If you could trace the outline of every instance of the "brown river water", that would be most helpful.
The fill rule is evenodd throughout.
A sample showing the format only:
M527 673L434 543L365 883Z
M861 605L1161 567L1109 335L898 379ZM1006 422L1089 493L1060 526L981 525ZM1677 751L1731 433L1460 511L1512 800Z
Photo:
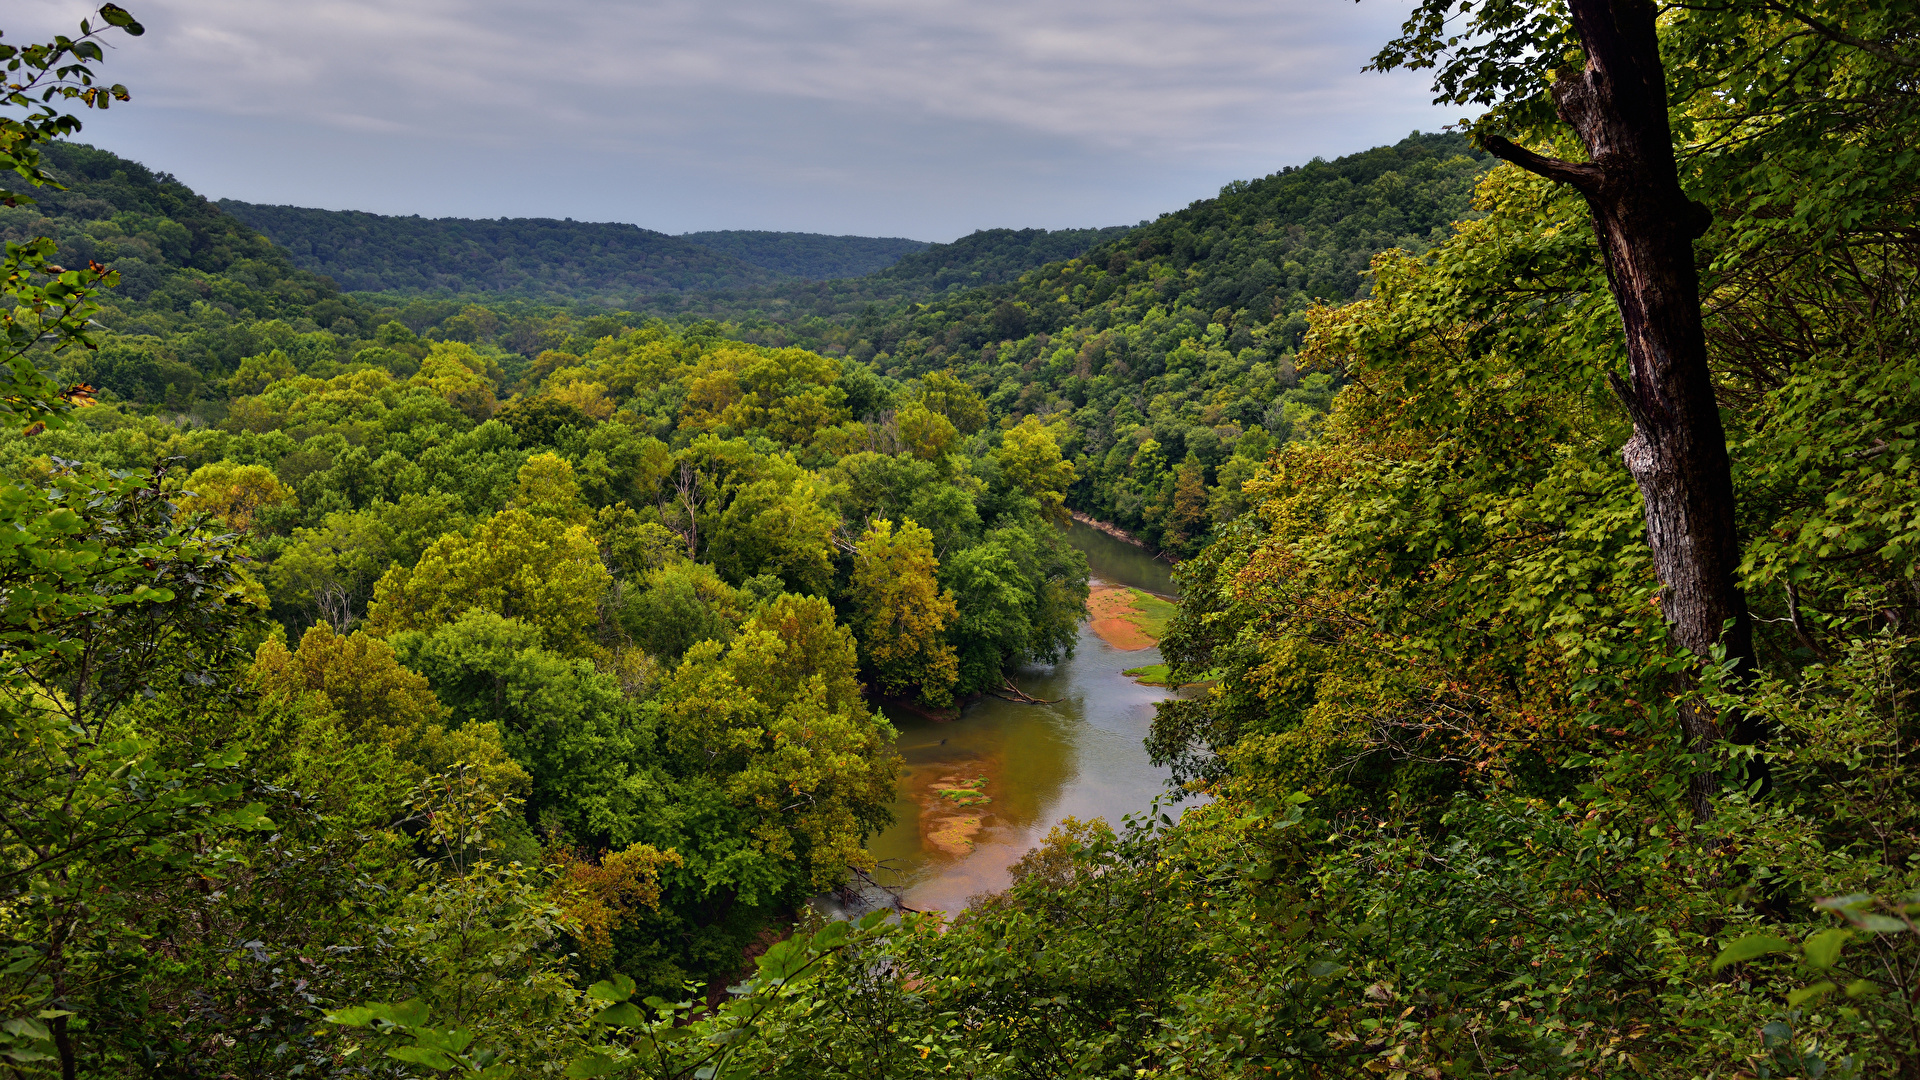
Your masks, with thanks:
M1014 672L1013 681L1027 694L1057 703L1033 706L989 696L967 706L957 720L942 722L890 709L904 763L893 825L871 840L868 847L878 863L877 882L901 890L903 903L914 909L958 911L975 894L1003 889L1009 882L1008 867L1066 817L1104 818L1117 827L1128 813L1144 813L1165 789L1166 771L1149 765L1143 743L1157 702L1171 696L1164 688L1139 685L1121 671L1160 662L1157 648L1123 651L1105 642L1082 623L1074 656L1058 664ZM1095 579L1170 596L1175 594L1167 565L1139 549L1077 522L1069 528L1069 541L1087 553ZM1171 815L1192 802L1162 807Z

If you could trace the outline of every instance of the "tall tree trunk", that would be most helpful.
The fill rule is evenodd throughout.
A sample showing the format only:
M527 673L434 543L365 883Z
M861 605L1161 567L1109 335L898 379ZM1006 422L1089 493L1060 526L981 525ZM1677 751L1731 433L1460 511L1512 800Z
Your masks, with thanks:
M1635 432L1621 452L1643 495L1648 541L1662 589L1660 604L1677 643L1704 660L1721 643L1743 674L1753 663L1752 627L1744 598L1737 585L1738 546L1733 489L1725 435L1710 378L1692 244L1712 220L1707 209L1687 197L1678 182L1653 5L1645 0L1569 0L1572 22L1588 59L1581 73L1561 72L1552 89L1558 115L1578 133L1591 162L1575 163L1546 158L1494 136L1484 143L1493 155L1581 191L1591 209L1628 347L1631 379L1613 378L1613 388L1633 418ZM1724 736L1751 742L1757 733L1741 718L1730 733L1705 708L1686 708L1680 717L1692 747L1703 752ZM1707 815L1716 784L1711 775L1696 775L1692 795L1697 815Z

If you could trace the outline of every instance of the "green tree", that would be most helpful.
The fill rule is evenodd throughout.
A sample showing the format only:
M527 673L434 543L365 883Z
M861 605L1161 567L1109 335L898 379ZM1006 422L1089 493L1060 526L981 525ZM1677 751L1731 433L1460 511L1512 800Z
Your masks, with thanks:
M939 462L954 448L959 436L956 426L943 415L920 403L915 403L896 412L893 420L905 449L922 461Z
M749 902L765 903L828 888L844 880L847 867L872 867L865 839L889 820L895 769L891 727L864 704L856 676L858 659L852 633L835 623L833 609L825 600L788 594L760 609L730 645L707 641L693 647L664 690L659 711L666 747L684 774L709 784L730 810L729 827L747 842L735 852L717 838L676 846L711 887L727 886Z
M377 582L367 628L382 637L410 629L427 629L446 623L462 612L479 609L522 621L541 632L549 646L572 655L585 655L593 650L600 606L611 578L585 525L537 516L515 507L501 512L481 524L473 538L450 534L434 542L411 569L395 565Z
M675 663L689 648L702 641L729 641L747 612L740 593L724 582L710 566L678 560L646 573L623 603L618 619L632 640L650 654Z
M243 836L270 825L258 803L249 802L237 771L242 751L219 730L229 679L242 660L238 643L255 628L258 613L243 597L238 555L230 539L181 527L163 493L163 473L122 477L66 473L46 488L1 484L0 639L10 659L0 682L0 780L7 812L0 814L0 900L9 910L5 973L0 976L0 1052L17 1065L50 1060L70 1079L100 1049L81 1046L81 1026L133 986L145 964L140 935L144 910L188 880L217 882L239 867Z
M572 523L584 522L589 515L571 464L556 454L542 453L530 457L520 469L513 498L513 505L537 516L557 518Z
M1017 426L1006 432L1002 444L995 454L1003 474L1009 482L1039 503L1043 514L1050 519L1061 520L1066 519L1065 495L1076 479L1076 471L1072 463L1064 459L1055 436L1035 416L1028 416Z
M896 534L891 521L876 518L856 542L848 596L852 624L859 639L861 657L890 693L914 688L922 700L935 705L949 705L958 675L957 656L944 635L958 612L952 593L941 589L938 578L939 562L933 555L931 532L906 519Z
M1191 450L1177 470L1172 507L1167 519L1169 545L1178 549L1190 548L1196 538L1203 535L1208 525L1209 494L1205 484L1205 468Z
M664 796L653 772L652 738L640 705L626 696L617 677L597 671L591 662L554 651L539 628L477 608L430 629L397 632L391 639L398 661L424 677L436 696L462 725L493 725L507 751L532 779L526 808L530 823L538 825L549 820L582 843L624 845L650 838L646 818Z
M324 623L310 627L294 651L275 638L261 644L249 675L268 702L250 740L255 761L321 799L350 826L385 828L403 819L401 799L423 781L458 764L468 767L485 790L501 795L524 795L530 777L503 749L501 732L491 723L468 723L449 731L446 713L425 678L399 665L389 644L361 632L341 637Z
M929 372L922 380L918 400L926 408L945 417L962 435L969 435L985 427L989 418L986 404L974 388L948 371Z
M312 605L313 614L327 622L337 633L345 634L370 596L373 586L394 559L395 537L377 510L328 513L317 528L295 528L268 570L267 579L277 599Z
M88 386L61 386L40 370L33 357L37 348L53 356L74 347L95 349L91 319L101 309L93 296L99 288L119 284L116 273L97 264L68 270L53 263L57 248L53 240L41 236L22 243L8 241L0 270L4 292L12 301L0 315L0 329L5 339L0 388L0 409L29 432L39 425L58 423L74 407L91 403ZM99 44L111 27L138 37L145 29L119 6L107 3L99 10L99 25L83 19L77 39L59 35L51 42L22 46L0 45L0 56L11 73L0 102L0 166L36 187L59 186L42 167L39 147L80 131L82 120L56 106L107 109L113 100L131 99L124 85L97 85L91 64L105 60ZM34 204L35 199L10 184L0 190L0 202L9 207Z

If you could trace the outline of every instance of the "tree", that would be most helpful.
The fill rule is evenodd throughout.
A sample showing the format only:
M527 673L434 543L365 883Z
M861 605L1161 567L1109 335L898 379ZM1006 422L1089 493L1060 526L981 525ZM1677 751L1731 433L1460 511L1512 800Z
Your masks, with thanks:
M556 518L572 523L581 523L589 517L589 511L582 498L572 465L556 454L546 452L531 456L519 471L512 505L538 516Z
M38 237L22 243L7 242L5 260L0 262L0 290L12 300L0 314L0 410L30 434L43 425L60 423L67 412L92 402L90 386L59 386L33 362L36 348L51 356L73 347L94 350L91 317L100 310L92 295L100 288L118 284L118 274L95 263L69 270L52 263L58 249L53 239ZM0 61L6 62L9 73L0 108L24 110L25 116L0 111L0 170L15 173L31 186L60 186L41 168L40 146L81 131L81 119L54 106L53 101L106 110L114 100L131 100L123 85L98 86L89 63L105 60L99 43L110 27L138 37L145 29L123 9L109 2L99 10L100 25L83 19L77 39L58 35L54 41L21 47L0 44ZM11 185L0 188L0 202L9 207L34 204L34 199Z
M938 580L939 561L933 556L931 532L906 519L896 535L890 520L876 518L856 543L848 596L863 661L875 671L884 687L896 694L912 686L928 704L949 705L959 669L956 655L944 634L958 612L951 592L941 590Z
M1029 611L1034 593L1002 539L995 538L956 552L941 565L941 578L956 602L956 617L947 633L956 651L958 691L968 693L1002 686L1004 666L1010 658L1021 658L1028 652L1032 636Z
M240 862L240 837L270 825L260 805L247 800L237 769L243 755L215 722L229 704L230 677L242 659L238 643L255 630L259 613L246 599L231 535L211 536L177 520L158 472L127 476L62 473L46 488L0 484L0 646L9 658L0 678L0 898L10 915L0 979L0 1053L16 1063L55 1060L67 1080L76 1076L83 1053L70 1017L100 1010L141 966L137 909L185 881L218 882ZM158 713L165 725L140 724L135 717Z
M894 423L907 450L920 460L938 462L952 450L959 438L957 428L948 418L920 403L915 403L895 412Z
M296 528L267 571L269 584L278 598L312 603L316 615L330 624L336 633L346 633L373 586L393 559L396 544L393 531L376 511L328 513L317 528Z
M705 640L728 641L746 615L740 594L724 582L710 566L680 560L645 573L624 601L618 618L632 640L651 655L675 663L693 645Z
M736 583L764 574L777 575L792 591L817 594L825 592L832 577L830 537L837 523L823 501L823 486L815 477L782 458L765 464L763 478L745 479L727 490L725 506L706 528L710 558L723 575Z
M419 371L409 380L411 385L424 387L448 402L475 421L484 421L493 416L496 406L493 384L482 374L486 365L468 344L436 341L422 362Z
M519 620L539 630L550 647L577 656L592 651L600 604L611 580L586 525L539 517L513 507L485 521L472 538L449 534L434 542L411 569L395 565L377 582L368 628L379 637L410 629L433 629L467 610L481 609Z
M1179 549L1186 549L1197 536L1203 535L1208 521L1208 492L1204 482L1204 466L1190 450L1188 455L1177 470L1172 509L1167 521L1169 527L1167 535L1169 546Z
M617 677L597 671L591 662L553 651L537 627L484 610L469 610L447 623L393 634L392 643L398 661L424 676L436 696L463 725L494 725L506 750L532 779L526 810L531 824L554 824L580 843L623 846L645 838L649 818L662 794L649 775L655 761L638 703L627 698Z
M824 599L788 595L775 599L752 618L729 647L709 640L693 647L662 694L661 731L677 772L709 783L731 811L718 819L747 841L742 849L716 835L676 846L712 888L724 886L749 903L762 904L828 888L844 880L847 866L871 867L864 841L889 819L897 760L892 751L893 728L865 705L855 673L858 660L852 633L836 624L832 607Z
M285 507L298 504L294 493L267 468L258 464L242 465L221 461L202 466L185 479L181 508L188 512L204 512L220 520L228 527L238 532L250 531L259 512L264 509Z
M1001 446L995 453L1003 473L1009 482L1039 502L1043 514L1052 520L1064 520L1068 514L1065 505L1065 493L1076 480L1076 472L1072 463L1064 459L1054 435L1034 416L1029 415L1017 426L1006 432Z
M450 732L447 713L424 678L399 664L390 645L363 632L341 637L324 623L309 628L294 651L277 638L263 642L256 654L250 677L269 703L252 739L255 756L298 786L324 796L331 810L355 825L387 827L402 818L401 798L421 782L458 764L468 768L484 790L499 795L520 795L526 790L530 777L503 749L501 732L491 723L469 723Z
M919 402L927 408L945 417L962 435L969 435L985 427L989 418L985 402L974 388L953 375L950 371L929 372L922 380L919 395Z
M1676 158L1656 5L1648 0L1568 0L1565 21L1555 9L1508 0L1475 9L1469 26L1494 36L1454 53L1435 81L1443 101L1500 103L1499 120L1540 111L1542 76L1577 50L1581 70L1553 69L1551 103L1589 160L1577 162L1545 156L1483 129L1481 144L1499 158L1580 192L1591 211L1624 332L1630 375L1609 375L1616 395L1634 421L1634 433L1621 455L1640 488L1655 572L1664 587L1660 604L1678 643L1703 662L1720 645L1742 674L1754 663L1751 620L1737 581L1740 553L1731 465L1708 360L1693 242L1712 224L1712 212L1684 192ZM1431 66L1455 39L1442 41L1452 0L1424 0L1398 38L1375 58L1375 67ZM1684 705L1681 720L1695 749L1706 752L1724 735L1712 715ZM1704 815L1713 780L1701 773L1694 800ZM1748 725L1736 735L1752 743L1760 734Z

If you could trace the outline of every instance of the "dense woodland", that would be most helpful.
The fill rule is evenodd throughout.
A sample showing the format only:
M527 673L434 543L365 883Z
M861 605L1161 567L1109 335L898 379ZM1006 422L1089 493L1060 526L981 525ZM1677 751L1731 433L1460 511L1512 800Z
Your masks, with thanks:
M902 238L880 238L750 230L722 230L681 234L683 238L778 273L813 280L822 280L863 276L892 266L902 257L926 250L930 243Z
M132 15L108 5L73 40L0 50L20 85L5 112L6 354L0 497L1 1068L19 1076L1920 1077L1920 810L1915 769L1920 282L1920 21L1896 5L1496 3L1463 11L1472 44L1450 39L1448 0L1428 0L1375 63L1430 68L1442 98L1488 110L1467 136L1426 136L1257 179L1034 267L1050 236L978 234L969 284L934 246L864 278L685 294L656 306L347 291L170 178L64 139L127 89L99 83L103 36L140 49ZM886 911L832 924L796 908L865 869L898 763L880 701L940 710L1072 648L1088 574L1058 526L1074 510L1129 526L1181 556L1182 605L1161 648L1187 692L1160 706L1147 749L1202 806L1062 826L1016 865L1013 887L949 915Z
M343 288L356 291L487 293L549 300L586 299L621 301L644 293L768 284L782 275L691 238L675 237L626 224L544 219L431 219L221 201L220 208L268 237L304 269L329 276Z

